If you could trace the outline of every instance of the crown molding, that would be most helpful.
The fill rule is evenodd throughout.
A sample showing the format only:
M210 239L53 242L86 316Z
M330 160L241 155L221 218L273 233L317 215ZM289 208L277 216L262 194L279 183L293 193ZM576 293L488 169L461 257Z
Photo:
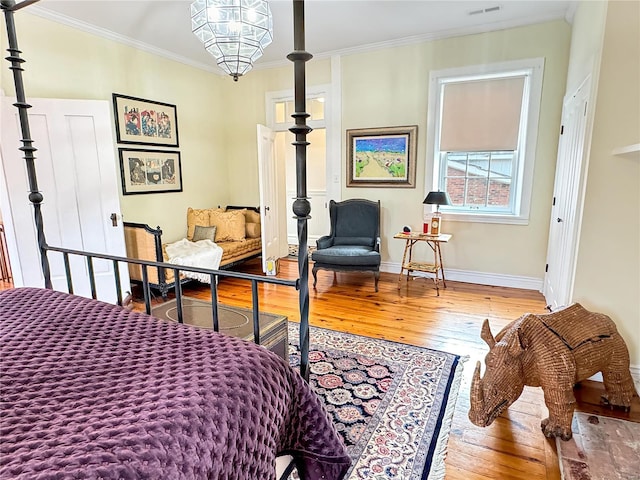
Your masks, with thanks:
M454 37L491 32L563 19L567 20L573 4L568 9L542 15L507 21L491 22L482 25L450 29L437 32L418 35L387 41L313 54L315 59L326 59L335 56L343 56L420 43ZM33 4L29 9L29 13L115 42L123 44L142 51L222 76L226 76L216 65L204 63L192 60L180 55L153 46L113 32L43 8ZM292 63L284 57L282 60L262 63L258 62L252 69L256 70L284 67Z
M180 63L216 74L223 74L216 65L211 65L189 59L185 57L151 45L130 38L96 26L78 20L43 8L33 4L29 9L29 13L70 27L112 41L158 56Z
M437 32L418 35L342 49L319 53L312 53L314 59L321 59L330 58L334 56L342 56L369 52L384 49L421 43L455 37L477 34L492 32L542 23L558 20L566 20L567 11L563 9L546 15L532 16L522 19L488 23L476 26L463 27L445 30ZM287 59L277 61L255 64L254 70L266 69L286 66L290 63Z

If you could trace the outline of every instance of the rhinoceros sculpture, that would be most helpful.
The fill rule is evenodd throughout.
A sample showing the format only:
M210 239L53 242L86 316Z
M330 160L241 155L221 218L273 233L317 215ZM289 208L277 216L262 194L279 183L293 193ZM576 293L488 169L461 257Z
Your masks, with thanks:
M476 366L471 386L469 420L477 426L488 426L520 396L525 385L542 387L549 416L540 423L545 436L568 440L572 437L571 424L576 401L573 392L573 385L601 371L606 392L601 400L604 404L629 410L633 396L637 395L629 368L630 363L628 350L613 321L606 315L588 311L576 303L562 310L544 315L526 314L512 322L493 337L487 320L482 324L481 337L491 348L485 358L486 370L483 378L480 377L480 361Z

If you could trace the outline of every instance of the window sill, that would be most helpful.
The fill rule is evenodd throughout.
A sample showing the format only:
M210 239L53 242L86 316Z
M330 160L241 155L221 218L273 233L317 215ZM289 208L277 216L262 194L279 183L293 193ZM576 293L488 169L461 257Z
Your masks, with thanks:
M517 216L494 214L483 214L461 213L445 212L441 211L443 218L443 220L448 221L476 223L509 224L510 225L528 225L529 221L528 217L522 216Z

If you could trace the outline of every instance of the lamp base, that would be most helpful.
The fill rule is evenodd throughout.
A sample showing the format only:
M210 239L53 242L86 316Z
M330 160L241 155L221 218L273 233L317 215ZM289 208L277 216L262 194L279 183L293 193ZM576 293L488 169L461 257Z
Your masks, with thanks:
M430 224L431 235L439 235L440 233L441 221L441 215L439 212L435 212L432 217Z

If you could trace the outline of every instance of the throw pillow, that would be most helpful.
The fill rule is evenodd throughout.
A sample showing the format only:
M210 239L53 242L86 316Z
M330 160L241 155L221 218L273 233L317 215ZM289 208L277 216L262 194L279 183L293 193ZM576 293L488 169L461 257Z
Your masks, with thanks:
M245 210L245 218L247 223L255 223L260 224L260 214L257 212L250 210L246 209L248 210Z
M233 210L225 212L217 211L210 212L210 225L217 228L215 240L216 242L223 241L240 241L245 240L246 235L245 228L245 224L246 224L244 212L243 210Z
M192 241L195 242L202 240L210 240L215 243L215 239L217 227L216 226L208 227L204 227L199 225L195 225L194 233Z
M261 235L261 227L260 223L255 223L251 222L253 223L246 223L246 237L249 238L259 238Z
M210 213L213 211L223 211L219 208L203 209L194 209L189 207L187 211L187 240L193 241L194 230L196 225L207 227L211 226L210 221Z

